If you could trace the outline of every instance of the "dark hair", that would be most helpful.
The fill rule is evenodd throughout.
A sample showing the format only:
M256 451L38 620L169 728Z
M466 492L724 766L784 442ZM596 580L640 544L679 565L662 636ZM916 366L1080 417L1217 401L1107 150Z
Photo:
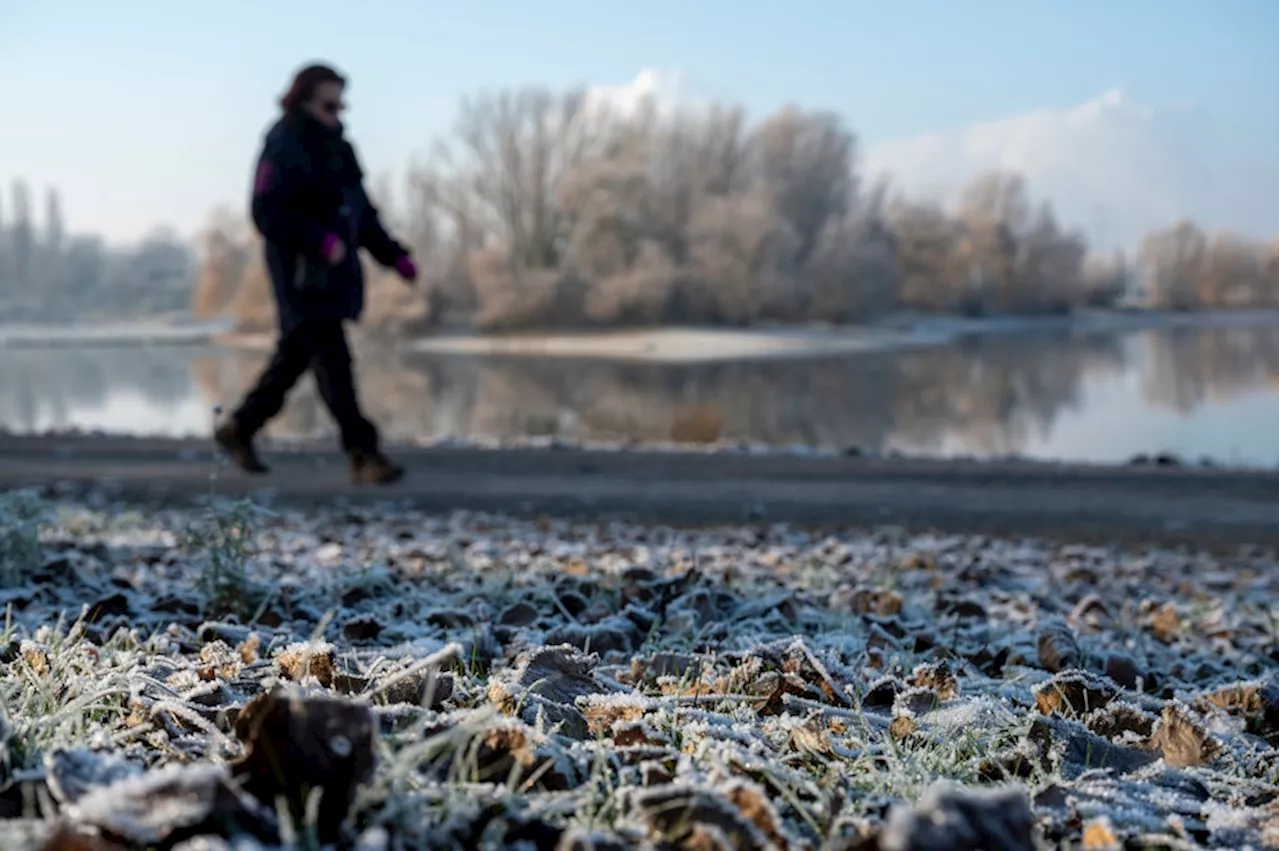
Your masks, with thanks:
M346 79L330 66L322 64L311 64L297 72L288 90L279 101L284 112L291 112L310 100L319 86L326 83L335 83L346 86Z

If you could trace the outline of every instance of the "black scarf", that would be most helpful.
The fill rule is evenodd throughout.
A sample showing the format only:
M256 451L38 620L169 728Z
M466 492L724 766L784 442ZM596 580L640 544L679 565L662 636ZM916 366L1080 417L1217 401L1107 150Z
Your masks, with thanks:
M345 139L343 127L340 123L332 127L323 124L304 110L298 109L285 116L286 125L310 155L314 164L333 175L342 185L356 185L362 181L363 172L358 162L353 146Z

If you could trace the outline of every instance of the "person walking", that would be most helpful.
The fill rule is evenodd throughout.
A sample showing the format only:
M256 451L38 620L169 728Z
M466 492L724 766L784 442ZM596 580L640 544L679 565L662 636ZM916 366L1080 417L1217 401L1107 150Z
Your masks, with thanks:
M364 305L364 279L357 249L364 247L378 264L394 269L407 284L417 280L417 268L407 249L388 234L363 186L363 174L353 146L345 137L341 117L346 80L330 66L315 63L300 70L280 102L283 114L267 133L255 174L251 205L253 222L264 239L265 260L277 308L279 337L271 360L241 404L215 431L215 441L243 471L260 475L269 472L254 448L254 435L283 408L287 394L308 369L313 373L320 395L337 424L353 483L385 484L401 480L405 471L380 452L378 429L362 414L343 323L359 319Z

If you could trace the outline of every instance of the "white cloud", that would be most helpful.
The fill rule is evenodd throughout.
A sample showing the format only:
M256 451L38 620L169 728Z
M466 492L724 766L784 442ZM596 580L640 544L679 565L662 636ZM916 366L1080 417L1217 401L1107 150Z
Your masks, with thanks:
M1262 237L1276 232L1278 175L1275 151L1257 144L1256 153L1241 156L1239 146L1216 143L1211 120L1191 103L1158 109L1137 103L1117 88L1068 109L1044 109L948 131L881 143L868 150L865 164L869 174L888 174L906 194L951 202L965 183L980 172L996 169L1020 172L1026 178L1032 196L1052 201L1062 221L1083 229L1097 246L1135 246L1145 231L1187 216L1210 228L1230 228Z
M624 116L633 114L647 102L652 102L660 112L667 113L680 105L689 103L688 92L684 90L680 72L645 67L630 81L620 85L594 85L588 88L586 95L586 106L588 110L606 109L616 114Z

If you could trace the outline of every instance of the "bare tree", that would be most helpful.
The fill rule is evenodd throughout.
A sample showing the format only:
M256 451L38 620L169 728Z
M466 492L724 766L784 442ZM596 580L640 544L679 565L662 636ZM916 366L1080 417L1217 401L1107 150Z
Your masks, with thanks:
M475 284L479 302L476 324L482 329L493 330L573 323L562 313L558 324L552 317L557 317L556 306L562 303L561 274L555 269L530 269L514 261L511 250L507 246L495 245L476 252L470 257L469 274Z
M228 310L242 285L250 260L250 240L247 225L243 219L224 207L212 212L209 223L200 235L200 264L192 294L191 309L194 316L204 319L212 318Z
M695 211L705 198L724 198L740 194L749 188L748 155L744 113L738 108L713 107L698 113L683 113L652 130L645 140L646 166L652 200L651 212L655 234L678 266L688 264L690 227Z
M790 226L796 237L796 262L806 261L829 223L848 212L855 190L854 163L855 141L853 135L844 129L837 117L828 113L806 113L794 107L787 107L766 119L753 133L750 142L756 174L778 215Z
M1010 301L1002 306L1014 312L1063 311L1085 301L1083 275L1086 250L1085 240L1077 234L1061 232L1050 205L1042 204L1020 241L1014 275L1015 285Z
M676 279L676 267L657 227L652 187L644 167L643 153L629 146L619 149L614 156L585 164L566 180L559 200L572 212L573 227L569 236L568 261L585 288L584 311L590 320L602 323L624 322L646 324L661 320Z
M747 324L764 316L779 292L788 289L786 279L790 258L794 256L797 240L793 229L773 210L768 198L760 192L735 198L707 197L695 210L690 226L690 273L692 280L694 304L707 311L708 318L736 325Z
M891 309L899 298L900 270L898 237L875 207L867 207L828 223L808 259L804 272L808 298L802 311L806 317L838 323L848 322Z
M1200 229L1188 221L1183 221L1165 230L1152 232L1144 238L1140 252L1143 275L1151 303L1155 306L1180 310L1192 309L1198 305L1197 282L1206 251L1206 238Z
M1260 306L1275 307L1280 299L1280 236L1269 241L1263 249L1260 286L1261 290L1258 302Z
M1274 302L1274 284L1268 286L1266 266L1268 247L1229 234L1219 233L1210 238L1204 250L1195 288L1197 304L1201 306L1241 307L1264 306ZM1272 294L1269 302L1266 295L1269 290Z
M1013 312L1029 299L1020 296L1019 265L1021 244L1030 224L1029 203L1022 178L1012 174L995 172L980 175L963 192L957 213L961 227L956 247L956 261L968 279L965 308L969 312Z
M10 272L14 288L21 293L34 283L35 237L29 189L26 183L16 179L11 187L12 223L9 234Z
M1132 270L1123 252L1117 251L1109 255L1095 255L1086 257L1081 272L1085 304L1095 307L1104 307L1117 304L1130 292L1132 285Z
M236 329L243 332L254 333L271 331L276 327L277 319L276 305L272 293L272 287L259 239L255 236L252 240L250 258L244 269L240 284L228 306L228 311L236 320Z
M934 206L899 202L890 209L889 220L896 236L901 303L910 309L945 311L954 310L973 298L974 291L968 269L963 270L956 251L962 236L961 226L940 209Z
M583 116L584 91L576 90L557 97L542 89L527 89L515 92L486 95L464 103L458 125L458 137L468 157L461 167L495 235L506 245L514 262L531 269L552 269L557 267L562 246L561 211L554 198L561 178L584 160L598 139L591 133Z

